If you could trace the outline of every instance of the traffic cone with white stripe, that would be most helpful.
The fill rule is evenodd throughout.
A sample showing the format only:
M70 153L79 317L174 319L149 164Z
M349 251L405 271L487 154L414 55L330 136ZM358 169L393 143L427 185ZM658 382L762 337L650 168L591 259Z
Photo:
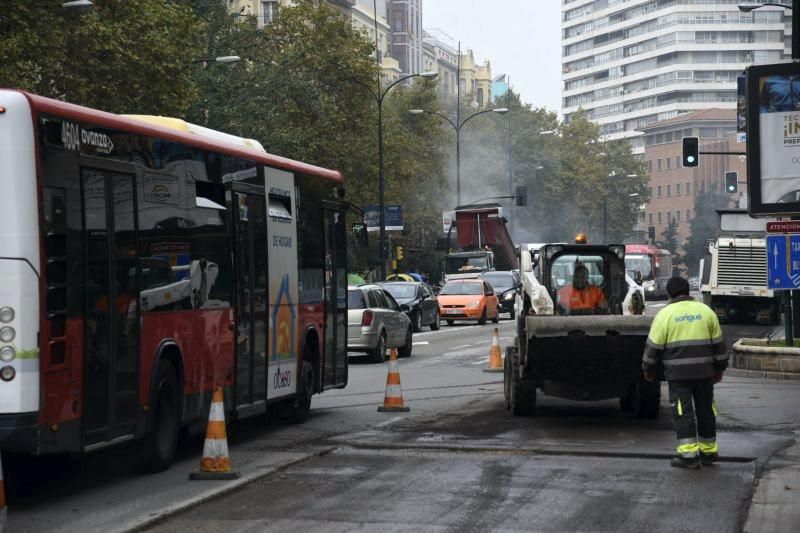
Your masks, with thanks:
M504 372L501 350L499 340L499 333L498 328L494 328L492 342L490 349L489 363L489 367L483 370L485 372Z
M392 348L389 363L389 368L387 377L385 397L383 406L380 406L376 409L380 412L407 412L411 409L404 404L400 381L399 367L396 348Z
M223 394L221 387L217 386L213 395L203 452L199 470L191 473L188 479L195 480L237 479L241 473L232 470L227 442Z
M0 455L0 533L7 532L7 508L2 467L1 452Z

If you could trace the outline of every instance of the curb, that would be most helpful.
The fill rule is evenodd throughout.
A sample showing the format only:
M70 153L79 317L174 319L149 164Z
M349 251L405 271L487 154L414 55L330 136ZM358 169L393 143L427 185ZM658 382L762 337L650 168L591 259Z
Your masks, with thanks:
M800 380L800 374L784 372L771 372L767 371L747 370L730 367L723 372L725 376L748 378L752 378L769 379L795 381Z
M741 338L733 344L732 349L737 352L767 355L783 355L800 356L800 348L786 347L755 346L743 344L742 341L757 340L761 339L753 339Z
M745 342L756 342L762 339L756 339L741 338L733 344L731 350L733 354L732 361L727 370L728 375L749 378L761 378L783 380L800 380L800 348L784 347L757 346L745 344Z
M127 533L132 532L138 532L162 522L177 514L216 498L225 495L270 475L289 468L313 458L322 456L336 450L339 446L331 446L319 451L315 451L294 459L245 475L233 481L228 482L218 489L212 488L198 495L172 505L154 513L143 519L129 525L124 526L116 531Z

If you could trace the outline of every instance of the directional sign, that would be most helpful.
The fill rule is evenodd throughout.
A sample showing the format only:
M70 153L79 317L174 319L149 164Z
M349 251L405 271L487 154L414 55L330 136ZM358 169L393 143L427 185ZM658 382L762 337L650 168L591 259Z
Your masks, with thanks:
M770 221L766 223L766 229L768 233L800 233L800 221Z
M777 290L792 290L800 288L800 234L787 234L783 235L767 235L767 278L768 289Z

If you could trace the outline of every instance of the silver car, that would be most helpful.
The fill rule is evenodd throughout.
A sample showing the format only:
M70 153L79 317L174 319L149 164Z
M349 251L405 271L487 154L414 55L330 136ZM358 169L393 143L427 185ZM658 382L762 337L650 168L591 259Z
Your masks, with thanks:
M399 357L410 357L412 349L412 324L406 313L408 306L400 306L389 293L380 286L367 284L348 288L348 338L347 345L348 351L367 352L375 363L386 361L387 348L398 348Z

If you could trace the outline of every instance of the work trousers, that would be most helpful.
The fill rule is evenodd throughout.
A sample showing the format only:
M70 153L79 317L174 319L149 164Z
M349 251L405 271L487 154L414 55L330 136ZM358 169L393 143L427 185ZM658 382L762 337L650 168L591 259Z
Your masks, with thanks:
M714 385L713 378L709 378L693 380L669 381L669 399L671 408L673 424L676 430L678 443L677 451L680 456L689 459L697 457L698 453L706 455L713 455L719 453L716 441L716 408L714 403L713 390Z

